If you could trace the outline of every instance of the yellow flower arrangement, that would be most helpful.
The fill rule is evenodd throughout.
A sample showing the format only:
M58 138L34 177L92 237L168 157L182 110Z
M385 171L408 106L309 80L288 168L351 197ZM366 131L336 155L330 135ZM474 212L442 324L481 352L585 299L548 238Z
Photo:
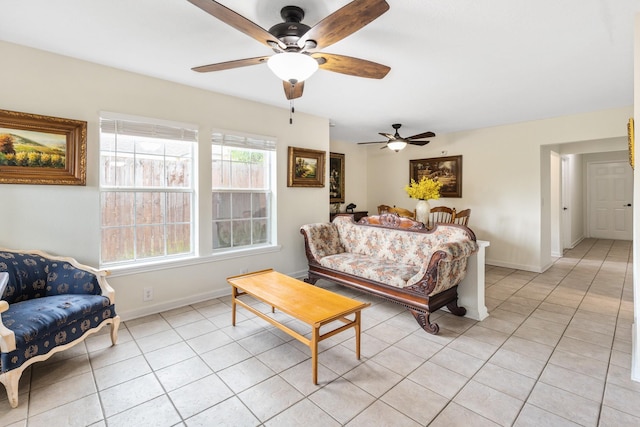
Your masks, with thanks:
M439 199L440 195L440 188L442 187L442 183L436 180L430 179L424 176L418 183L412 178L410 185L405 185L405 190L409 196L409 197L422 200Z

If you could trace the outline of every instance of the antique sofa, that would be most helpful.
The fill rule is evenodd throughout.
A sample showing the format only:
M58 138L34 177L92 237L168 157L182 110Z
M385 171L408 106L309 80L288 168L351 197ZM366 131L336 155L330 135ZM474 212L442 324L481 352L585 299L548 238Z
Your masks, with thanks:
M106 280L107 272L80 264L72 258L53 256L40 251L19 251L0 248L0 271L8 279L4 290L0 289L1 294L0 307L0 381L5 385L10 405L14 408L18 406L18 384L23 371L35 362L46 360L53 355L77 344L106 325L111 323L111 341L115 345L120 319L115 310L115 293Z
M468 258L478 250L475 235L469 228L459 225L438 225L429 231L422 223L392 214L383 214L363 218L356 224L351 217L338 216L330 223L319 223L303 225L300 230L304 238L306 255L308 260L308 276L305 280L314 285L318 279L325 279L381 297L407 307L423 329L433 334L438 334L439 326L429 320L429 315L445 305L451 313L460 316L466 315L466 308L457 306L457 286L465 277Z

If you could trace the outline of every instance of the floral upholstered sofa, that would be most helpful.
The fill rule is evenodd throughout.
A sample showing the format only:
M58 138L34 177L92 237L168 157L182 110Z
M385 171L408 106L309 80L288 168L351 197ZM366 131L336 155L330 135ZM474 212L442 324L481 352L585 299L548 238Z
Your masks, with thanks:
M71 258L53 256L40 251L17 251L0 248L0 275L5 277L5 288L0 291L0 380L5 386L10 404L14 408L18 406L18 385L21 374L27 367L36 362L46 360L54 354L80 343L89 335L99 330L107 324L111 324L111 341L115 345L120 319L115 310L115 293L106 280L107 272L83 265Z
M308 283L314 283L321 278L364 291L400 304L409 309L422 328L435 335L439 330L438 325L429 321L429 314L445 306L454 314L463 316L467 311L457 305L457 286L465 277L468 258L478 250L475 235L468 227L457 225L439 225L430 230L425 229L423 224L407 218L401 218L393 213L362 218L357 225L350 216L338 216L330 223L319 223L303 225L300 230L304 238L306 254L308 261Z

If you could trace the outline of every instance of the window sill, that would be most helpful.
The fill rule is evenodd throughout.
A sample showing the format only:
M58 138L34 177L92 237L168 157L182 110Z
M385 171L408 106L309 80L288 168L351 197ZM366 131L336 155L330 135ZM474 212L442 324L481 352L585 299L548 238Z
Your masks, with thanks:
M126 265L102 266L101 268L110 271L109 277L117 277L162 270L221 261L237 258L253 256L269 253L277 252L281 250L281 245L270 245L268 246L255 247L244 249L240 249L232 250L200 256L193 256L176 259L157 261L152 261L145 263L141 263Z

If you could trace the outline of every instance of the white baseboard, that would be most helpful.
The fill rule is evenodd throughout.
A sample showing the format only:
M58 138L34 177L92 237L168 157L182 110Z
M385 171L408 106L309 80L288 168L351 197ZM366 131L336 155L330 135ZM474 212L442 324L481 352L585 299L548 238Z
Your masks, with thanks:
M538 266L521 264L509 263L505 263L505 262L488 259L486 259L486 264L499 267L515 269L529 271L537 273L542 273L552 265L550 264L542 269Z
M199 302L222 297L227 296L231 294L231 287L219 290L194 295L157 304L145 306L124 312L117 311L117 302L116 305L116 311L123 321L129 321L138 318L154 314L181 307Z
M231 287L222 289L193 295L182 298L160 303L153 305L148 305L124 312L117 311L117 302L116 305L116 310L122 321L129 321L138 318L159 313L169 310L208 300L227 296L231 294ZM307 269L292 273L287 273L288 276L296 278L300 280L307 277Z
M566 249L572 249L574 248L586 238L583 236L582 236L575 241L571 243L569 248Z

